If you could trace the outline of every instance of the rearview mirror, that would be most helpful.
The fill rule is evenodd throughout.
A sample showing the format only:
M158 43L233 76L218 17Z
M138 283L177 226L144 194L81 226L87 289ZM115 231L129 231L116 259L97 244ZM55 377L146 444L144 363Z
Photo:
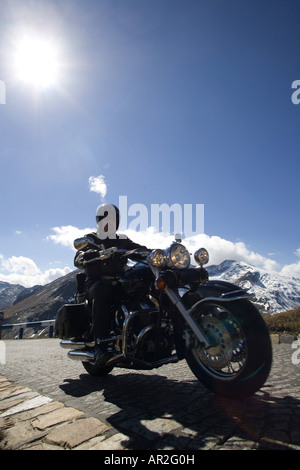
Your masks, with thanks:
M80 237L82 238L75 239L73 243L74 246L76 250L82 250L80 249L85 248L89 245L95 245L94 242L93 238L89 237Z

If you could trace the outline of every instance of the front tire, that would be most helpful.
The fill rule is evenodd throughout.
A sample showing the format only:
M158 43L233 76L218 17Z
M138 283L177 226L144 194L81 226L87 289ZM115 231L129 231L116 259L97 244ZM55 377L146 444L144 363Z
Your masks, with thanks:
M261 388L267 379L271 368L272 358L272 349L270 337L265 323L255 306L247 300L225 302L209 301L196 306L192 315L201 328L211 340L212 344L210 348L205 349L199 345L191 333L192 340L186 350L186 359L190 368L197 378L210 390L218 395L231 398L242 398L253 394Z

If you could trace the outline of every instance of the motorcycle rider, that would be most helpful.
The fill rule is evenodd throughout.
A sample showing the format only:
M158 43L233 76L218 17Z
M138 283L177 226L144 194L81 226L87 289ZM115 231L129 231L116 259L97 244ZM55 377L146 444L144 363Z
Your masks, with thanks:
M99 251L94 247L88 246L77 251L74 259L74 263L77 268L84 269L86 275L85 286L87 293L87 299L92 308L92 333L96 343L95 350L95 358L97 366L105 363L109 356L107 348L99 343L100 340L108 340L110 335L111 313L111 307L114 303L117 282L124 272L127 261L127 259L114 254L107 259L84 264L84 262L99 257ZM109 204L101 204L96 211L96 218L97 228L96 233L91 233L84 235L93 239L93 243L99 246L99 250L107 249L113 247L118 249L131 250L138 249L145 253L139 255L145 257L149 251L146 247L138 244L129 239L125 234L117 234L120 220L120 214L119 210L115 205ZM136 260L138 256L133 254L131 258Z

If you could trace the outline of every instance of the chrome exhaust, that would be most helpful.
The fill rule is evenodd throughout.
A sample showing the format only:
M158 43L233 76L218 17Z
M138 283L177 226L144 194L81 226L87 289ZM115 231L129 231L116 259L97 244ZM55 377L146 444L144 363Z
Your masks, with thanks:
M94 358L94 353L86 351L78 351L74 350L76 351L69 351L68 354L67 354L70 359L83 362L90 362L94 361L95 357Z
M65 349L74 349L78 350L79 349L83 349L88 346L88 347L92 347L96 344L93 342L74 341L73 341L69 339L65 340L63 340L60 342L60 346Z

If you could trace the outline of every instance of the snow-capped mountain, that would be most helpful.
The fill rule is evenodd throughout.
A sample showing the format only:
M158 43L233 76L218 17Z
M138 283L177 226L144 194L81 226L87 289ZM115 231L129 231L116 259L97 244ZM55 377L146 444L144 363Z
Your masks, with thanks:
M6 308L19 302L29 296L42 286L37 285L32 287L26 288L24 286L17 284L11 284L6 282L0 281L0 311Z
M262 313L274 314L300 306L300 279L281 276L275 273L270 273L242 262L227 260L220 264L207 267L210 279L218 279L233 283L243 288L248 288L256 296L253 301ZM26 289L22 286L5 283L0 281L0 310L5 309L5 316L6 322L15 323L22 321L31 321L53 319L59 307L74 295L76 287L76 276L78 269L42 287L35 286L35 288Z
M4 309L4 323L14 323L38 321L55 319L58 309L74 295L76 288L76 276L78 269L68 274L55 280L44 286L37 286L27 289L27 291L21 290L20 296L15 297L9 306ZM8 329L7 335L5 332L6 338L10 332ZM14 334L12 330L12 338ZM34 291L29 292L32 289Z
M218 265L207 266L207 269L211 279L218 279L232 283L244 288L249 288L250 292L255 294L253 301L262 313L266 313L273 314L292 309L300 305L300 278L282 276L278 274L269 272L257 267L251 266L243 262L238 262L231 260L227 260Z
M0 281L0 310L1 310L7 307L13 303L21 292L25 289L23 286L17 284L13 285L6 282Z

